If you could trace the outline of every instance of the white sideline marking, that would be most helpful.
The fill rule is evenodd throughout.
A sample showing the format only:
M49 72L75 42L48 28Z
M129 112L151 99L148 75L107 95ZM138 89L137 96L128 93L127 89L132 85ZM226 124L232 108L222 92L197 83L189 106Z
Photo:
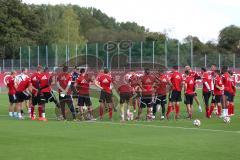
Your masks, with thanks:
M90 123L107 124L114 125L129 126L146 127L158 128L162 128L177 129L190 130L201 131L218 132L231 133L235 133L240 134L240 131L230 131L214 129L195 128L180 127L176 126L163 126L159 125L143 124L136 123L136 124L114 122L98 121L82 121L80 122L79 123L79 124L84 123ZM0 115L0 117L10 117L7 115ZM47 118L50 119L54 120L57 118ZM78 123L76 122L71 122L73 123ZM70 122L72 121L68 121Z
M131 126L148 127L159 128L165 128L176 129L191 130L205 131L216 132L234 133L240 134L240 131L230 131L214 129L210 129L198 128L189 128L185 127L169 126L165 126L155 125L147 124L149 125L141 124L131 124L127 123L111 122L101 122L97 121L94 123L105 124L118 125L122 125L122 126L126 125ZM86 121L82 122L79 123L89 123Z

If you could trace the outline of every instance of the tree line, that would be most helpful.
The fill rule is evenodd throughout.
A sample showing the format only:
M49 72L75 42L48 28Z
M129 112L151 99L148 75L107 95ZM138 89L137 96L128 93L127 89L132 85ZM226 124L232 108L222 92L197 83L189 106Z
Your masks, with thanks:
M13 58L19 58L19 47L22 46L43 45L62 44L77 44L80 50L84 47L86 43L104 43L108 41L113 41L130 40L136 42L150 42L155 41L164 44L167 38L168 42L168 45L176 46L178 40L169 38L165 33L155 32L151 32L143 26L141 26L134 22L117 22L114 18L109 16L98 9L81 7L76 5L31 5L23 3L21 0L0 0L0 58L4 58L8 59ZM235 53L240 54L240 26L231 25L222 29L220 32L217 43L210 41L206 43L201 42L198 37L195 37L190 35L185 38L181 43L182 46L189 44L191 40L194 45L194 52L201 54L212 54L220 52L227 54ZM163 46L159 46L158 50L163 49Z

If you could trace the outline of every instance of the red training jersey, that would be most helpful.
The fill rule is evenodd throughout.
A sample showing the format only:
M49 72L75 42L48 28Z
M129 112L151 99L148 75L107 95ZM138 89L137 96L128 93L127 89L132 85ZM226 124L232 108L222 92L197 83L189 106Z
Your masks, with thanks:
M47 93L51 92L51 87L52 77L50 73L48 72L44 72L38 75L40 76L38 78L39 82L39 86L41 89L40 93Z
M8 93L9 95L13 95L16 94L16 90L14 84L14 77L13 76L9 76L8 78L7 76L6 82L8 89Z
M102 88L102 89L108 93L109 93L113 92L111 91L112 89L111 88L111 84L113 81L113 79L110 74L100 74L102 75L98 76L97 80Z
M70 74L65 72L60 73L57 77L57 81L62 88L64 89L68 88L66 87L71 84L72 78ZM71 93L71 89L68 89L68 90L67 94L70 95L71 95L72 91ZM60 90L59 88L59 92L63 92Z
M118 89L119 93L122 94L127 93L128 94L132 94L133 92L133 88L128 84L125 84L121 85Z
M145 75L141 77L142 89L142 95L152 95L154 90L153 86L155 82L155 77L154 77L150 75Z
M170 80L173 86L172 85L172 90L175 90L181 92L182 88L182 83L183 79L181 74L177 71L173 72L171 77Z
M186 77L185 82L185 94L186 94L190 95L195 94L195 87L196 83L195 82L195 78L194 77L189 75L189 76Z
M168 78L167 75L163 74L159 76L161 77L158 78L159 82L157 83L156 92L157 95L166 95L167 93Z
M224 91L226 92L233 93L232 82L231 76L230 76L228 72L227 72L223 74L222 77L222 82L224 86Z
M223 90L219 90L216 86L223 87L223 85L221 77L217 75L214 79L214 95L223 95Z
M204 72L202 76L203 90L203 92L206 92L213 91L213 87L212 89L213 84L211 83L213 83L211 74L210 74L206 72Z
M21 74L16 76L15 79L15 83L17 86L16 91L18 92L22 92L26 90L29 86L31 82L31 79L25 74L21 73Z
M89 95L89 92L90 82L92 82L91 78L87 75L89 74L80 74L76 80L77 85L80 87L78 91L78 94L81 95Z

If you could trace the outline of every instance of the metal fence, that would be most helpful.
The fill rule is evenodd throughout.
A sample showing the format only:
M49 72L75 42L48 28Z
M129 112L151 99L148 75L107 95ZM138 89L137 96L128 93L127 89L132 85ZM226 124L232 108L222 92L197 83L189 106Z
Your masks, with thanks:
M219 52L209 53L199 53L194 50L194 44L190 43L168 42L170 41L160 42L143 42L121 41L115 42L111 41L106 43L90 43L82 45L74 44L57 44L41 46L25 46L19 47L19 53L18 58L10 59L0 59L0 71L13 70L18 70L25 67L32 69L38 65L47 66L51 68L64 65L74 66L85 65L87 64L89 67L98 69L103 67L107 67L111 69L118 69L125 68L129 69L134 68L142 68L147 67L155 69L161 66L170 67L175 65L182 66L189 65L193 67L208 67L212 64L215 64L219 66L226 65L234 69L240 67L240 57L234 54L217 53Z

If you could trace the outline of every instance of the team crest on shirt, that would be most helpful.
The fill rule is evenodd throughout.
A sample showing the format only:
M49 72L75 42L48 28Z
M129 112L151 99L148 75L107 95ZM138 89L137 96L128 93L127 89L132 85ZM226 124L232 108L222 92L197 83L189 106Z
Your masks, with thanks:
M180 76L178 75L174 78L180 79Z
M193 82L194 81L190 80L189 84L193 84Z
M36 81L37 80L36 76L31 80Z
M103 81L103 83L109 83L109 81L105 78Z
M63 81L67 80L65 76L61 77L61 80Z
M48 79L47 78L45 74L41 79L44 80Z
M152 82L151 79L147 78L146 83L151 83Z
M80 82L82 83L86 83L88 82L84 79Z

